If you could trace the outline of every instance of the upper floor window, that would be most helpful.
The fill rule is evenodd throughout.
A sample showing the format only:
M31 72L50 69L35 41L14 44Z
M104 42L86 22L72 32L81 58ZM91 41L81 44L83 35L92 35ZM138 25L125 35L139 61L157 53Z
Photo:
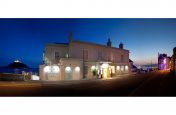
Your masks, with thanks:
M101 60L102 60L102 52L98 52L98 59Z
M125 56L121 55L121 62L124 62L124 57Z
M65 55L65 58L69 58L69 54L67 52Z
M55 60L59 60L60 59L60 55L59 52L55 52Z
M115 56L113 53L110 55L110 61L113 62L114 62Z
M88 50L83 50L83 58L84 60L88 60Z

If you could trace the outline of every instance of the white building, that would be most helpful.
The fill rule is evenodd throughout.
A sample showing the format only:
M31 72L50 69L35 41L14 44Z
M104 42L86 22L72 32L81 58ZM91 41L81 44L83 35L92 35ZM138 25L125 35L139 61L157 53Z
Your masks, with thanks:
M109 38L107 44L108 45L103 45L92 43L85 42L81 41L73 40L72 35L70 32L69 37L69 43L64 43L46 44L44 54L44 64L40 66L40 79L43 80L53 81L62 80L76 80L85 79L102 78L106 79L120 74L125 74L130 73L131 69L129 68L131 68L129 60L129 51L125 49L123 49L123 44L121 43L118 48L114 47L111 46L111 42Z

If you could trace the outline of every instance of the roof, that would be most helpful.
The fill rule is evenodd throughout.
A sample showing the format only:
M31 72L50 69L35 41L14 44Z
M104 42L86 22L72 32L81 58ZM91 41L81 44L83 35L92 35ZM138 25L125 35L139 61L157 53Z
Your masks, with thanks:
M83 44L94 45L102 47L116 49L121 50L129 52L129 50L117 48L118 47L110 47L106 45L100 44L89 42L82 41L74 40L71 42L75 43L79 43ZM67 46L70 44L68 43L47 43L47 45L56 45Z
M130 58L129 61L129 62L133 62Z
M69 45L69 43L54 43L56 44L67 45Z
M90 42L78 41L79 40L74 40L71 42L82 43L83 44L94 45L102 47L110 48L122 50L130 52L129 51L129 50L117 48L118 47L110 47L106 45L99 44Z
M57 45L62 46L68 46L70 44L68 43L47 43L46 46L50 45L49 46L51 45L52 46L59 46Z

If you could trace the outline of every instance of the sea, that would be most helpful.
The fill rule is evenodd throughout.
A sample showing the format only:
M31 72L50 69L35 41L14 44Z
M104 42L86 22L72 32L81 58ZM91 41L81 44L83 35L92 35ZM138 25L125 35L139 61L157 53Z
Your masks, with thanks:
M39 75L39 68L34 68L20 69L14 69L6 67L0 67L0 73L11 73L18 74L22 74L22 71L28 72L26 73L32 72L33 75Z

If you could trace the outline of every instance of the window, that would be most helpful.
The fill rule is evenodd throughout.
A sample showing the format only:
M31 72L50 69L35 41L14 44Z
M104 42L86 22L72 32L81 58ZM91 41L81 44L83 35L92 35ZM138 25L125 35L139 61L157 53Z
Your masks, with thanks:
M124 62L124 57L125 56L121 55L121 62Z
M65 55L65 58L69 58L69 54L67 52Z
M99 51L98 54L98 60L102 60L102 52Z
M83 58L84 60L88 60L88 50L83 50Z
M111 57L110 61L113 62L114 62L114 55L115 54L111 53Z
M55 52L55 60L59 60L60 58L59 52Z
M108 54L108 61L111 61L111 58Z

